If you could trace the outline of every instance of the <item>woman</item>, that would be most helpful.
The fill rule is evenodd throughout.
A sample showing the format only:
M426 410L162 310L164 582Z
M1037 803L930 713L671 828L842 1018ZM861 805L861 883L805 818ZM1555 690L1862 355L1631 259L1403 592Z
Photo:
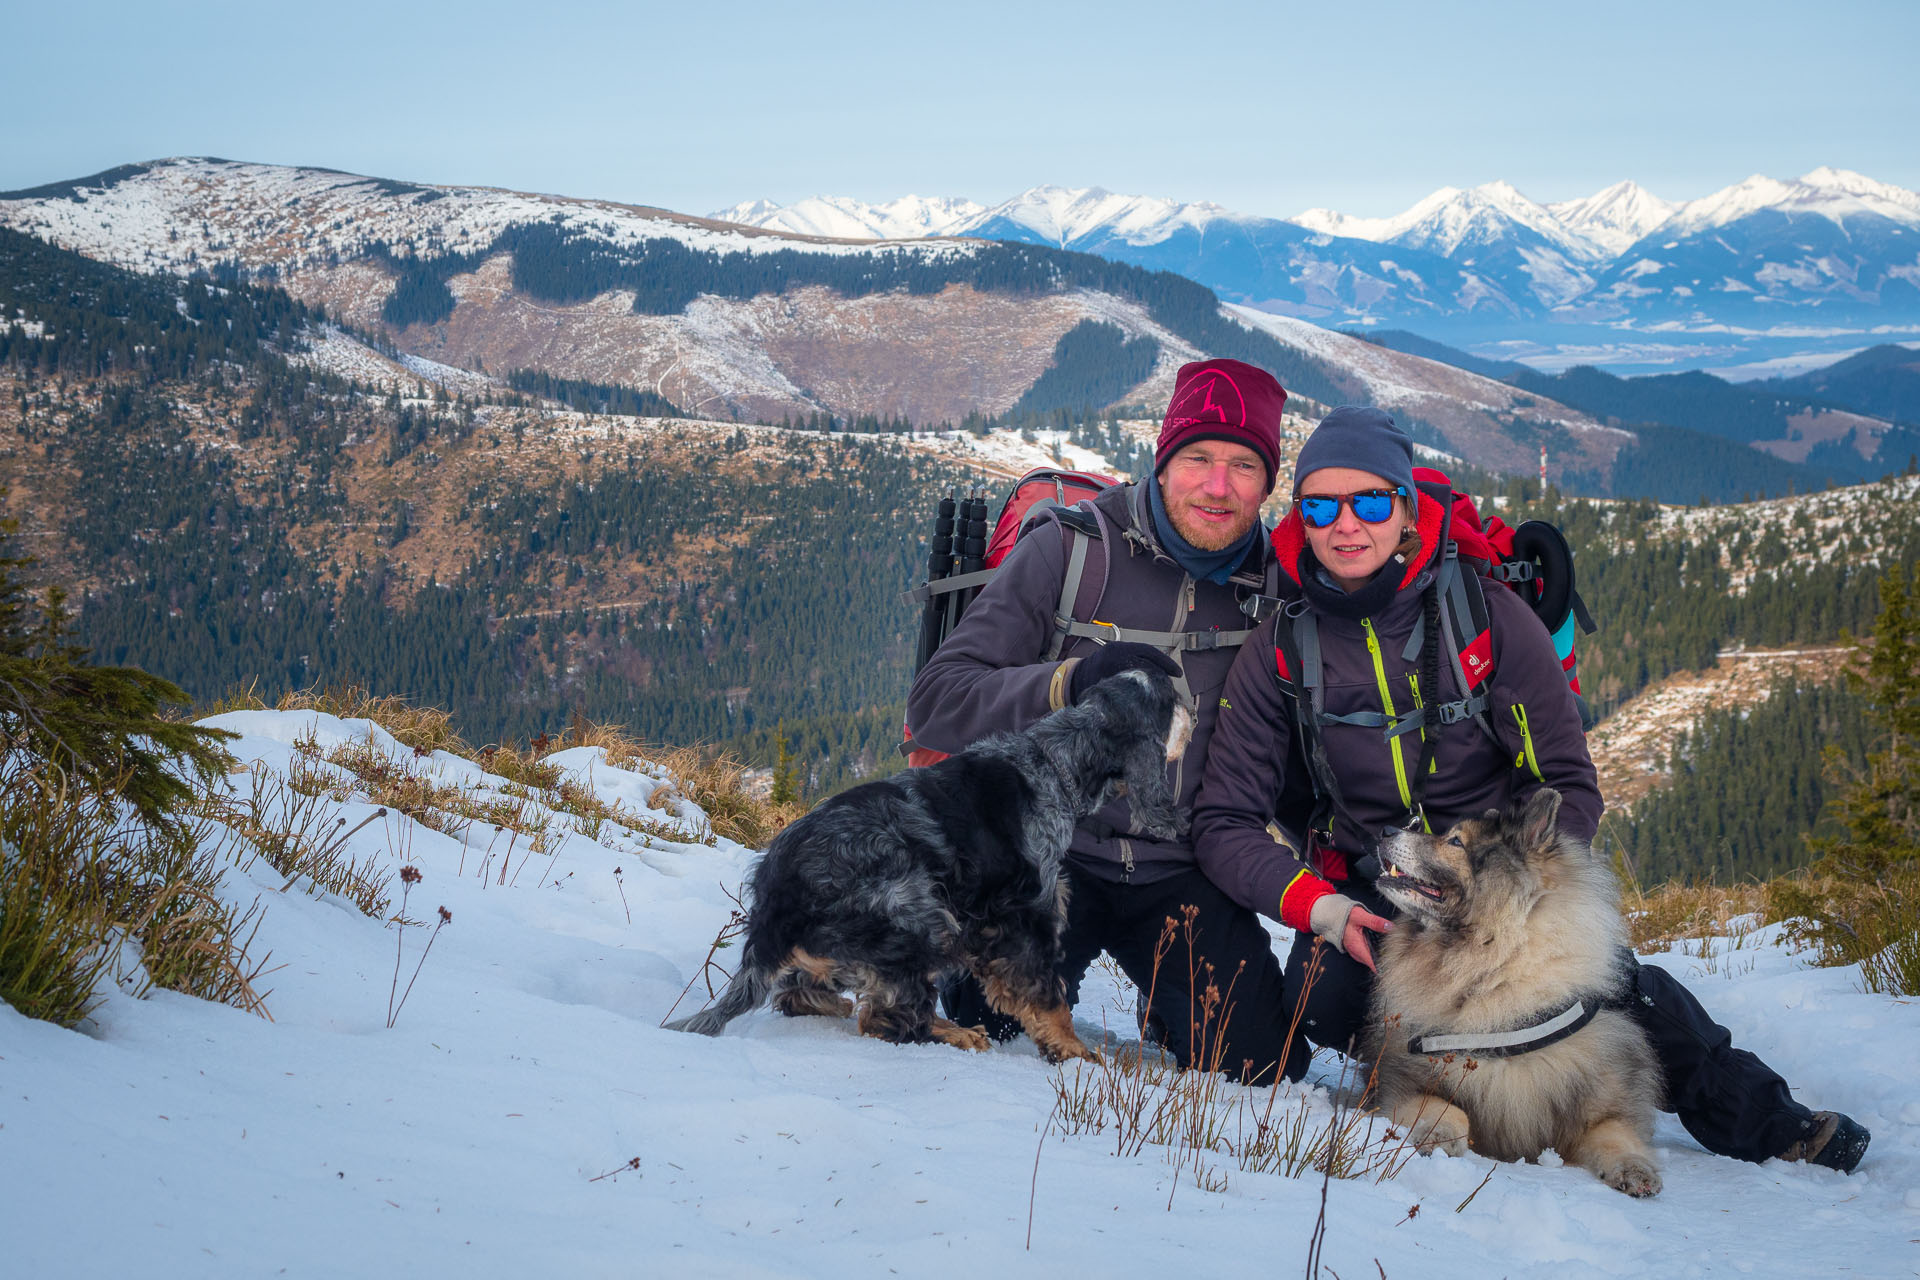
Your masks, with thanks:
M1451 661L1443 661L1438 602L1446 573L1450 512L1444 488L1423 494L1414 481L1411 440L1378 409L1343 407L1330 413L1303 447L1295 469L1294 505L1272 537L1293 600L1246 643L1229 675L1194 812L1193 835L1199 865L1229 896L1298 930L1286 968L1285 1001L1295 1008L1314 948L1329 947L1299 1015L1302 1034L1314 1044L1346 1050L1364 1022L1372 973L1371 935L1389 931L1393 910L1374 888L1374 842L1384 830L1410 826L1440 830L1487 810L1520 803L1545 786L1562 793L1561 829L1585 842L1593 839L1603 807L1575 702L1546 629L1512 591L1487 588L1488 644L1460 665L1475 687L1462 690ZM1756 1161L1779 1156L1851 1171L1866 1149L1868 1132L1843 1114L1811 1111L1792 1100L1784 1081L1751 1054L1737 1049L1686 989L1659 968L1639 967L1632 1009L1652 1038L1667 1078L1668 1102L1695 1138L1711 1151ZM1321 700L1318 727L1302 738L1296 693ZM1311 1050L1298 1040L1290 1047L1286 1074L1300 1079ZM1293 849L1275 844L1265 828L1275 815Z

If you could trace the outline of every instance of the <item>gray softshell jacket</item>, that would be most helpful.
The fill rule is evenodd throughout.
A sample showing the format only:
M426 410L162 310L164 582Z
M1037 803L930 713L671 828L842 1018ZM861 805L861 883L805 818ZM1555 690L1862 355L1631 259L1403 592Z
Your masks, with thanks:
M908 695L906 719L914 744L952 753L991 733L1023 730L1050 712L1050 687L1062 662L1095 651L1096 639L1069 635L1055 660L1048 660L1072 539L1081 538L1050 517L1025 532L992 579L918 676ZM1079 621L1111 624L1125 630L1190 633L1177 654L1196 723L1188 750L1168 768L1183 811L1192 803L1218 710L1220 695L1239 643L1253 624L1239 602L1257 593L1270 559L1265 529L1258 529L1248 558L1227 585L1195 580L1157 544L1143 486L1128 483L1092 498L1103 536L1091 551L1073 614ZM1070 861L1102 879L1147 883L1193 866L1191 844L1163 841L1132 832L1127 802L1116 800L1078 827L1070 847Z

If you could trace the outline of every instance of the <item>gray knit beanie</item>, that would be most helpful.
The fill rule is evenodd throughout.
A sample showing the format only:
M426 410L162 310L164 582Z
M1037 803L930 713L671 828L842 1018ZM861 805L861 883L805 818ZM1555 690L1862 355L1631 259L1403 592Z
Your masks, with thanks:
M1295 466L1293 493L1298 496L1303 480L1317 470L1333 467L1351 468L1378 475L1391 485L1405 486L1408 495L1418 500L1412 473L1413 459L1412 441L1385 411L1373 407L1343 406L1333 409L1314 430L1299 453Z

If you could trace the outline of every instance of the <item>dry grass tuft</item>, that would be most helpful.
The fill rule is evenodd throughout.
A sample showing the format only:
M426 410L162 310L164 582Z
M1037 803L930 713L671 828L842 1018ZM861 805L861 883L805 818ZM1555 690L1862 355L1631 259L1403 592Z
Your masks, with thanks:
M258 677L248 679L245 684L230 686L221 696L196 706L193 714L196 719L208 718L236 711L254 711L268 709L268 705L257 693Z
M1731 936L1740 930L1732 923L1740 917L1764 914L1766 891L1762 884L1746 884L1729 886L1668 883L1646 892L1630 885L1624 889L1622 906L1627 918L1631 941L1636 951L1673 946L1677 943Z
M625 767L626 762L638 758L642 750L641 745L616 724L592 722L582 711L576 709L571 716L567 728L558 740L557 748L598 747L606 753L609 762Z
M560 784L563 773L559 766L541 762L530 748L522 752L511 746L488 745L473 755L474 761L491 774L536 791L552 789Z
M774 834L806 812L804 804L777 805L756 797L745 783L746 765L732 757L701 746L673 747L640 743L617 726L593 723L577 711L560 741L561 747L596 746L604 750L608 765L664 776L679 794L700 807L707 814L713 833L753 849L763 848ZM676 797L658 792L649 800L650 807L664 807Z
M1168 919L1155 949L1154 980L1183 937L1191 991L1200 992L1189 1011L1189 1036L1197 1066L1186 1071L1151 1046L1104 1055L1098 1063L1078 1062L1061 1068L1054 1077L1056 1100L1046 1128L1065 1134L1110 1135L1118 1158L1138 1158L1149 1146L1160 1150L1175 1173L1176 1188L1183 1173L1202 1191L1226 1191L1231 1170L1288 1177L1371 1178L1377 1182L1393 1177L1416 1152L1408 1140L1367 1109L1373 1081L1361 1083L1351 1103L1339 1101L1326 1113L1306 1094L1292 1092L1280 1078L1253 1087L1234 1083L1234 1064L1225 1063L1221 1033L1232 1004L1233 980L1223 993L1210 965L1196 958L1193 948L1194 908L1186 908L1184 920ZM1344 1079L1336 1095L1355 1094ZM1299 1032L1297 1012L1290 1035Z
M1880 876L1824 876L1808 871L1779 878L1763 886L1768 920L1785 922L1788 937L1815 948L1821 965L1860 964L1862 986L1869 992L1906 996L1920 994L1920 865L1907 861L1881 870Z
M97 1005L104 981L117 978L138 996L154 985L224 1002L267 1016L263 994L256 985L266 966L247 955L257 925L258 901L242 912L226 905L217 894L227 861L204 797L166 823L145 823L131 816L114 794L75 784L52 765L13 752L0 758L0 846L6 849L6 875L0 879L0 998L28 1016L73 1026ZM122 969L122 940L137 942L141 963L131 973Z
M745 784L746 765L734 758L699 747L674 748L661 746L642 749L644 757L660 768L685 797L705 811L715 833L750 848L761 849L780 830L806 813L808 807L800 803L780 805L756 797Z
M204 866L159 888L142 912L125 927L142 940L142 962L153 985L232 1005L273 1021L257 983L267 972L269 954L250 964L248 954L264 913L257 896L245 911L235 912L212 894L205 879L193 878L212 870Z
M312 893L338 893L368 916L381 917L390 902L387 887L392 876L379 872L377 858L356 859L347 848L351 835L386 814L382 808L351 829L332 807L338 798L325 791L308 792L264 769L248 770L248 785L234 797L208 801L209 812L287 880L282 893L304 880Z
M366 719L375 722L403 744L421 752L443 750L472 759L474 751L451 727L451 712L437 708L416 706L396 695L374 695L360 685L345 685L291 692L278 699L275 710L311 710L345 719Z

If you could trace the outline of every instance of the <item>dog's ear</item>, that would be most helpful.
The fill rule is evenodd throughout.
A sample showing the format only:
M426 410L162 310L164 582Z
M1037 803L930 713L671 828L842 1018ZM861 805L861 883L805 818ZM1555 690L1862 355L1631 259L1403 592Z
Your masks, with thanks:
M1529 798L1520 816L1521 841L1528 850L1544 848L1559 838L1557 820L1562 802L1561 793L1551 788L1542 788Z
M1134 826L1162 840L1179 840L1187 836L1188 821L1178 810L1177 799L1168 781L1169 766L1164 754L1164 735L1144 734L1134 737L1124 761L1124 785Z

